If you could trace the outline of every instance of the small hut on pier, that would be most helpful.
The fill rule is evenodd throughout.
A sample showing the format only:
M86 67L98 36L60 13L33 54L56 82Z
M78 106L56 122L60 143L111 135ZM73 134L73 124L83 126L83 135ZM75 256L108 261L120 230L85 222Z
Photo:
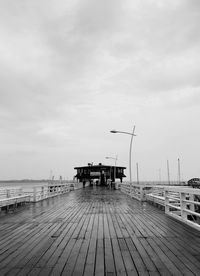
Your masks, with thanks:
M123 178L127 176L124 173L124 169L125 171L126 167L119 166L103 165L104 164L100 163L97 165L93 165L93 163L88 163L88 166L75 167L74 169L77 170L77 174L75 176L79 182L88 181L92 184L95 181L98 185L105 186L107 185L109 181L114 182L119 178L122 183Z

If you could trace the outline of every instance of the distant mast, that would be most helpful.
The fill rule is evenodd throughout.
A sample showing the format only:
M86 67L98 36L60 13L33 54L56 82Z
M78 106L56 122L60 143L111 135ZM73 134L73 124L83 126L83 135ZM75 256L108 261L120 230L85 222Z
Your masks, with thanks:
M53 172L51 168L49 178L50 182L52 180Z
M178 183L180 186L181 178L180 165L180 160L178 157Z
M159 168L159 184L161 184L161 168Z
M167 159L167 167L168 181L169 186L170 184L170 178L169 165L169 161Z

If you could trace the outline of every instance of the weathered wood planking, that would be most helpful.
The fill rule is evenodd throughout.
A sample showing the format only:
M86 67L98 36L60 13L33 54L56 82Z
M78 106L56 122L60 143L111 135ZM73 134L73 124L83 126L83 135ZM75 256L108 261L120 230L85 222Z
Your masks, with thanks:
M200 275L200 232L165 215L164 212L147 203L138 201L130 198L120 192L98 187L91 188L87 187L61 196L26 206L17 213L0 216L0 275L42 275L66 275L83 276L96 275L108 276L119 275Z

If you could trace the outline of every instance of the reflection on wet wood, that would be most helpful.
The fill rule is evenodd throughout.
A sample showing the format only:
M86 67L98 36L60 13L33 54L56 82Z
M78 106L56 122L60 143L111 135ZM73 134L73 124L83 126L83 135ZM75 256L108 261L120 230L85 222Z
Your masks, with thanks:
M58 197L45 200L20 209L15 214L0 215L0 275L97 275L200 275L200 232L165 215L163 211L152 206L127 197L119 191L114 191L98 187L92 188L88 187Z

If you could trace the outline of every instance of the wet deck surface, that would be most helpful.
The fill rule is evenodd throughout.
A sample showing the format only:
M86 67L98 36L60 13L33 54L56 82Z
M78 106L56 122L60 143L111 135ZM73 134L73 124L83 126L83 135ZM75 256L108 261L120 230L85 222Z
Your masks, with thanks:
M0 275L79 275L176 275L200 275L200 232L166 216L163 211L146 203L142 203L130 198L118 191L112 191L101 188L86 188L82 190L78 190L62 196L46 200L33 205L24 207L13 214L0 215Z

